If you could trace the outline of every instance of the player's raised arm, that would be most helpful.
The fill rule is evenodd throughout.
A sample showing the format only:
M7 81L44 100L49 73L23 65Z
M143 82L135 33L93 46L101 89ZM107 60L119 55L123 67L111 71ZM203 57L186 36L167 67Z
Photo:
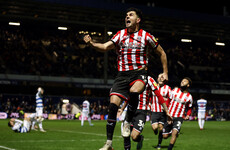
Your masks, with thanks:
M83 38L85 42L95 49L101 52L103 52L113 49L115 46L113 42L111 41L109 41L105 43L97 43L93 42L92 37L91 39L90 35L85 35L84 38Z
M168 78L168 73L167 60L167 56L165 52L161 46L159 45L158 45L155 50L156 52L160 57L163 69L163 74L164 80L166 80L167 82Z

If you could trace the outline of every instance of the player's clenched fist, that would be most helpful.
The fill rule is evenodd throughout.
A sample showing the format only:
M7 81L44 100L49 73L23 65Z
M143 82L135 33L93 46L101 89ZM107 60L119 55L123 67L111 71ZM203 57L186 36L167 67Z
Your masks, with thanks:
M87 44L91 41L91 37L89 35L85 35L83 39Z

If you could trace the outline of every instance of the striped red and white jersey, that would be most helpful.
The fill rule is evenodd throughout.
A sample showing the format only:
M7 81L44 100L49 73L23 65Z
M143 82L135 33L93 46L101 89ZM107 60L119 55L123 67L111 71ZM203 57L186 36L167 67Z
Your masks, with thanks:
M115 34L111 40L115 45L116 47L118 58L117 56L118 66L118 71L126 71L138 69L144 67L148 64L147 47L150 46L153 48L157 48L158 43L154 36L153 36L149 33L141 29L139 31L132 33L128 33L127 30L128 29L124 29L119 31Z
M185 93L182 92L180 88L175 88L172 90L171 101L169 105L169 112L172 117L183 117L186 108L191 108L192 106L193 100L192 96L189 92Z
M170 86L169 86L165 84L164 86L160 87L159 88L160 93L163 97L168 108L169 105L170 100L171 101L170 99L172 91Z
M159 100L155 93L153 91L152 95L151 106L151 111L154 112L163 112L163 108L161 104L160 105ZM165 102L167 106L168 101L171 101L169 100L171 96L171 88L167 85L163 85L165 86L159 87L159 91L160 93L163 97L165 101Z
M150 105L150 103L152 92L153 91L157 89L158 89L157 84L153 78L149 76L148 77L148 84L147 82L146 87L144 91L144 92L139 95L139 103L137 109L142 110L149 110L151 109L149 103Z

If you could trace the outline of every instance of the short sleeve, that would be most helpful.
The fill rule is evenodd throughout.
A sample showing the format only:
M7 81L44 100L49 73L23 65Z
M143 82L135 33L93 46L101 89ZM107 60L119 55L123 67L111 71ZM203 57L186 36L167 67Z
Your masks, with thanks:
M157 83L156 82L152 77L148 76L148 83L152 90L153 91L159 89Z
M117 46L119 42L120 39L120 35L121 31L118 31L111 39L112 42Z
M154 36L148 33L147 32L147 37L146 38L148 42L148 43L152 48L156 48L158 46L158 42Z

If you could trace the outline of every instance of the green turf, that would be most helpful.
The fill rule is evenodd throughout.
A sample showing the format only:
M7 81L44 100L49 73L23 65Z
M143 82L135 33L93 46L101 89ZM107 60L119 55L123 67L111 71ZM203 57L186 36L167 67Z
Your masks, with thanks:
M19 150L97 150L102 147L106 139L106 127L105 129L106 121L93 121L94 125L92 127L88 125L88 122L85 122L85 126L83 127L80 126L80 121L76 121L58 120L52 121L44 120L43 125L44 129L48 131L44 133L37 131L32 131L29 133L14 133L7 125L8 120L0 120L0 149L4 149L9 148ZM213 121L205 122L205 130L201 131L199 129L197 122L193 121L185 121L182 125L181 133L173 149L182 150L230 150L230 122L215 122ZM154 149L154 147L157 143L157 136L154 135L149 123L148 121L142 134L146 137L143 144L143 150L147 150ZM118 122L115 131L113 144L114 150L123 150L123 140L120 135L120 122ZM163 149L167 150L170 138L162 142ZM136 149L136 143L132 142L132 150Z

